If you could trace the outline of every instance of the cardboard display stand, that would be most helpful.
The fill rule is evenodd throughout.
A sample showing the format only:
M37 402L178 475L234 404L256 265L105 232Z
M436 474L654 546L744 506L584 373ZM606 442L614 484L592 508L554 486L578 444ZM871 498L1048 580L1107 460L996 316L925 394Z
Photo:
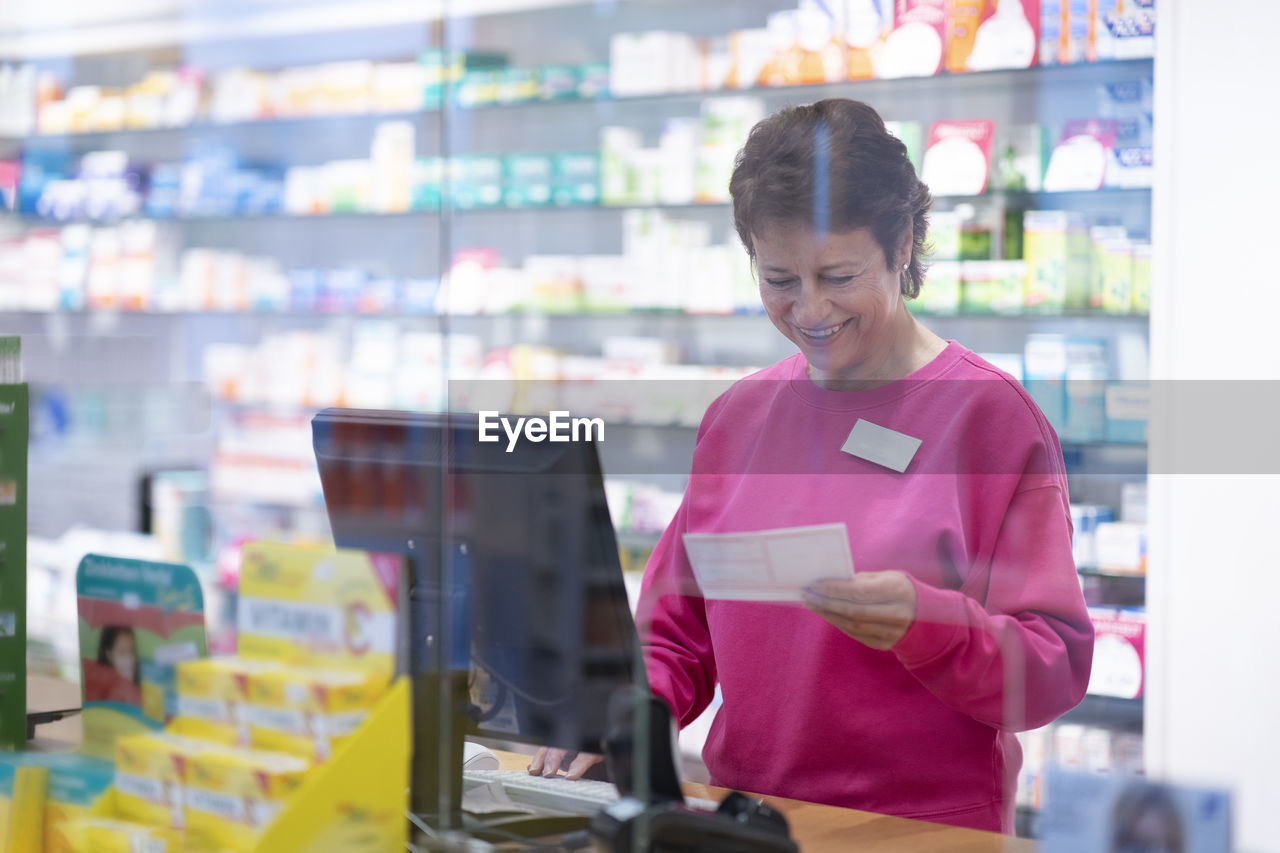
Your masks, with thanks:
M239 853L318 853L337 850L371 853L404 849L407 844L411 749L410 687L407 678L393 680L397 604L400 599L400 558L385 555L254 543L245 547L240 589L239 615L241 656L253 660L273 660L300 667L328 666L383 675L391 686L350 736L342 738L330 758L309 771L301 785L251 840L219 847ZM166 727L171 734L198 736L202 721L178 715ZM95 817L112 818L120 814L114 787L97 805Z
M0 749L22 749L26 742L26 594L28 389L25 384L0 384Z
M87 754L112 759L114 740L121 735L158 730L176 714L175 667L180 662L207 656L202 589L194 572L188 566L88 554L81 560L76 577L80 639L84 730L82 750Z

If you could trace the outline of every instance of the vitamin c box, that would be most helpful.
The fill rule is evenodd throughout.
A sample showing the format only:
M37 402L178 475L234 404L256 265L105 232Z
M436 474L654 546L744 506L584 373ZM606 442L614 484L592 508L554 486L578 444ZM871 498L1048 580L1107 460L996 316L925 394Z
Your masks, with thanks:
M177 670L177 703L178 715L188 721L199 721L190 725L190 733L204 736L217 741L248 745L248 732L244 716L248 676L277 668L279 664L270 661L248 660L237 658L207 658L180 663Z
M214 851L246 849L252 845L258 833L271 822L287 800L302 784L310 767L309 762L287 754L215 746L190 757L186 769L185 810L186 845L191 851Z
M184 827L184 797L186 769L191 759L212 746L208 743L165 733L147 733L118 738L115 745L116 767L116 809L120 816L155 826L165 826L181 831Z
M291 668L259 673L248 677L248 696L245 710L252 747L283 752L316 761L326 761L358 728L387 689L387 680L379 675L361 672L323 669Z

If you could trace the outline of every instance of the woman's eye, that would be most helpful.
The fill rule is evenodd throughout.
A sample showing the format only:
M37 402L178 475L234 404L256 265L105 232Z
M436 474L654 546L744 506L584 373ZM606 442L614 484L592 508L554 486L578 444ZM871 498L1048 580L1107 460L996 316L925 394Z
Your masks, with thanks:
M794 283L796 279L790 278L784 279L765 279L766 283L775 288L784 288Z
M847 284L854 280L854 276L837 276L833 277L827 277L826 281L830 284L838 286Z

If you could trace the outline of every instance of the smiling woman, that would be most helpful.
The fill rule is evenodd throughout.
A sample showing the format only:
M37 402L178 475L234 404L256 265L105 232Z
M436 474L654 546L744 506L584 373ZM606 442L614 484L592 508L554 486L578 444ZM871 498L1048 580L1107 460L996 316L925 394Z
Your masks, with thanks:
M711 405L701 422L685 499L647 565L636 616L651 686L684 725L698 718L720 686L724 698L702 753L714 782L722 786L977 828L1012 831L1013 787L1021 760L1013 732L1045 725L1080 701L1091 673L1092 633L1072 558L1067 485L1057 436L1020 384L955 341L944 341L916 321L905 305L922 287L930 194L875 111L863 103L833 99L781 111L757 125L739 156L730 185L737 231L756 268L764 310L800 353L737 383ZM801 607L782 603L708 598L698 586L683 545L683 535L734 533L835 523L847 530L856 576L821 580L806 590ZM554 772L559 756L548 764L538 758L530 770Z
M883 121L870 106L846 99L829 99L804 107L788 108L756 126L740 156L731 183L735 227L758 272L763 304L774 325L800 348L808 363L810 379L827 387L865 387L910 373L940 353L945 343L914 320L902 301L917 296L924 279L923 255L931 200L929 190L917 177L904 145L886 131Z

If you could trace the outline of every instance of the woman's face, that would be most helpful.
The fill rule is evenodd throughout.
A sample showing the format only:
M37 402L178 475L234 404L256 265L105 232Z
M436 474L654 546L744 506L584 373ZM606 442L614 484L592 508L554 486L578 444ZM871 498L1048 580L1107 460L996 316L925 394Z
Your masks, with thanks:
M116 638L107 656L113 668L122 676L130 680L134 680L137 661L135 640L130 634L120 634Z
M889 355L902 313L906 310L901 298L899 272L907 257L904 244L903 257L893 269L887 267L884 253L868 229L862 228L840 233L820 234L806 224L773 226L753 236L760 291L764 309L775 326L800 349L810 366L810 377L816 382L870 380Z

